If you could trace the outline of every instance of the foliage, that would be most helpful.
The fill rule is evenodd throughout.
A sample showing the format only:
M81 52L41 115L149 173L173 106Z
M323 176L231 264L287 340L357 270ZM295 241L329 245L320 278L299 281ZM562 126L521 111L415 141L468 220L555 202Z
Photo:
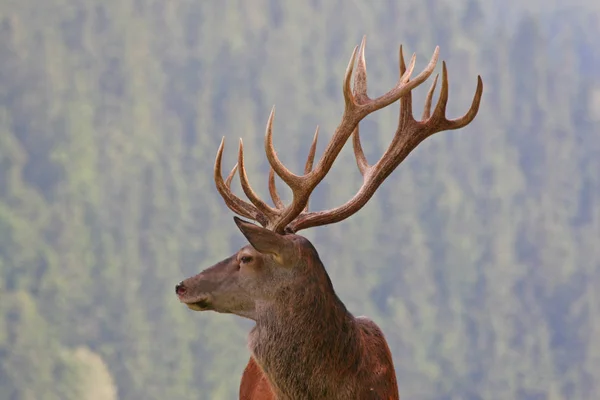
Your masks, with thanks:
M0 399L92 399L234 399L248 354L244 340L251 324L234 316L194 313L177 302L174 284L227 256L243 243L211 181L214 156L222 135L226 135L226 167L233 165L237 136L245 139L249 177L265 196L267 164L261 145L269 109L276 103L275 144L285 163L300 172L316 124L321 125L321 152L339 120L343 107L341 80L353 46L367 33L370 92L375 96L396 82L397 44L418 55L417 69L422 68L438 43L450 70L450 116L460 115L469 105L478 73L484 79L484 99L477 120L464 130L436 135L418 147L361 212L345 222L306 233L318 249L341 298L356 315L369 315L384 329L394 355L403 399L587 399L600 392L600 298L595 290L600 284L600 90L599 9L595 1L545 2L543 13L538 2L428 1L333 2L98 0L2 1L0 17ZM351 196L361 183L350 148L346 148L310 204L315 209L333 207ZM361 129L366 154L372 162L385 150L395 130L397 108L367 118ZM422 104L426 88L415 95L415 105Z

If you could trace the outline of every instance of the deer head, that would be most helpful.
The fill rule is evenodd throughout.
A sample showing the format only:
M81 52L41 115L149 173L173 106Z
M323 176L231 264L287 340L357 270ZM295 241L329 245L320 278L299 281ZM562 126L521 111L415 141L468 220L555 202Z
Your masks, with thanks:
M428 65L415 78L411 79L416 57L414 53L407 67L400 46L399 57L399 81L390 91L372 100L367 94L367 72L364 54L366 41L364 37L361 45L354 49L344 77L343 88L345 107L342 120L313 170L318 131L317 127L304 170L304 175L296 175L286 168L279 159L273 145L272 132L274 108L269 116L264 143L266 155L271 167L269 175L269 190L274 206L267 205L252 189L244 166L243 142L240 138L237 163L224 181L221 171L221 163L224 146L224 137L218 149L214 169L214 177L217 189L228 207L236 214L259 223L263 227L235 218L235 222L249 243L232 256L177 285L176 292L181 302L198 311L209 310L236 314L254 319L256 302L275 298L277 292L289 291L301 277L326 275L319 262L307 262L307 255L317 256L309 241L294 233L310 227L336 223L349 217L362 208L392 171L426 138L437 132L462 128L471 122L477 115L483 88L481 79L478 75L477 88L470 108L465 115L457 119L447 119L445 113L448 96L448 78L445 61L442 66L441 92L435 108L431 111L432 100L438 79L437 74L427 94L421 120L413 118L411 91L430 77L437 63L439 51L437 46ZM363 177L363 184L354 197L344 204L331 210L308 212L309 198L314 189L324 178L351 135L357 165ZM367 162L360 143L359 122L371 113L397 102L401 102L398 127L392 142L379 161L372 165ZM293 199L289 205L283 204L275 186L275 173L292 189ZM250 202L242 200L230 190L231 181L238 170L242 189Z
M294 234L282 235L234 216L234 221L249 243L232 256L177 285L176 291L181 301L187 304L190 309L198 311L212 310L223 313L232 313L255 320L255 304L260 301L273 301L281 291L292 291L303 281L302 276L316 275L312 263L305 262L317 254L305 238Z

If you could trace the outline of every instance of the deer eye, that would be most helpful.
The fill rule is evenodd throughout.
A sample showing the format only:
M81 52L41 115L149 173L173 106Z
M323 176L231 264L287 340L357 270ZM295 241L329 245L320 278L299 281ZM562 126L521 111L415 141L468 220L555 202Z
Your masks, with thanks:
M252 257L250 256L242 256L240 259L241 263L248 263L252 261Z

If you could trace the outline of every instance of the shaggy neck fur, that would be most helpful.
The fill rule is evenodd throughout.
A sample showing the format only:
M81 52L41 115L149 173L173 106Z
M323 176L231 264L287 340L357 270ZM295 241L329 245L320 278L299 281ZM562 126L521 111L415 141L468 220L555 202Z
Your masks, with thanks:
M335 293L326 272L317 257L308 258L313 263L317 263L315 273L307 274L305 279L294 283L294 288L283 290L275 301L261 304L257 307L256 325L249 336L249 345L254 357L265 373L279 399L322 398L335 399L352 389L347 377L355 376L359 368L361 360L360 354L361 342L354 318L346 309Z

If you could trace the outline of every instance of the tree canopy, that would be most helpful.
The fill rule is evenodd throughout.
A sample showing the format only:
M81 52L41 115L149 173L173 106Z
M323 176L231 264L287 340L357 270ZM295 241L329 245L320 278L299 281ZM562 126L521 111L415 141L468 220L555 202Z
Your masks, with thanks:
M233 253L244 241L213 185L212 168L218 143L226 136L224 167L234 166L237 138L244 137L247 170L254 187L266 198L268 164L261 144L271 105L278 105L273 137L280 157L294 170L300 172L316 125L322 128L317 158L341 117L343 106L341 82L353 48L366 33L370 91L374 96L388 90L397 79L398 45L417 54L417 71L423 67L438 44L450 73L449 117L461 115L469 106L480 73L484 80L484 94L479 115L466 129L436 134L417 147L360 213L338 224L307 231L330 274L337 293L355 315L367 315L382 327L392 350L403 399L592 399L600 390L600 172L600 2L443 0L278 2L274 1L32 0L0 3L0 398L9 400L234 399L247 359L246 336L252 324L235 316L192 312L178 302L173 285ZM362 183L349 145L345 147L329 175L314 193L313 210L336 206L347 200ZM375 161L389 144L397 125L396 105L366 119L360 128L368 160ZM427 88L418 88L414 98L415 110L420 110Z

